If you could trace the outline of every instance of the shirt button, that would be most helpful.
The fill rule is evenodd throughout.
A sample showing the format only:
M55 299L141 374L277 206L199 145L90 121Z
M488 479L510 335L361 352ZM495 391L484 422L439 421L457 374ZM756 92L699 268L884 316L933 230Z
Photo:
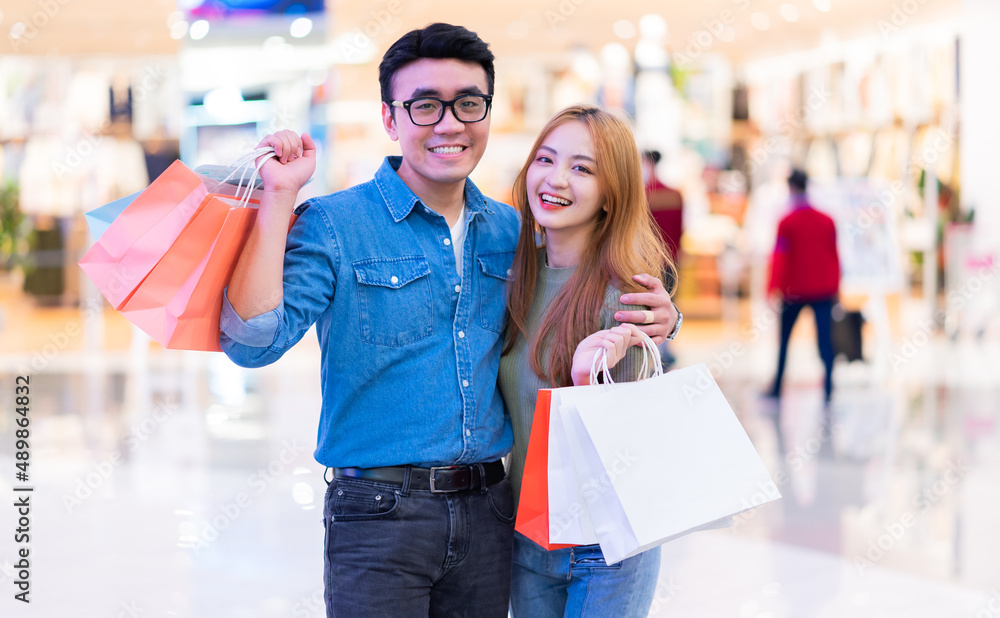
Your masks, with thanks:
M451 245L451 241L449 238L445 238L444 241L443 241L446 246L449 245Z
M471 430L468 429L467 428L465 433L467 437L470 436L471 436Z
M455 288L454 287L456 293L460 293L461 289L461 285L456 285Z
M465 335L464 331L458 331L460 332L458 334L459 338L464 338L465 336Z
M390 278L390 282L393 284L399 283L398 282L399 280L397 276L393 276Z
M469 385L469 384L468 380L462 380L464 381L462 383L463 387L468 387Z
M512 269L507 269L506 273L509 277L512 273Z

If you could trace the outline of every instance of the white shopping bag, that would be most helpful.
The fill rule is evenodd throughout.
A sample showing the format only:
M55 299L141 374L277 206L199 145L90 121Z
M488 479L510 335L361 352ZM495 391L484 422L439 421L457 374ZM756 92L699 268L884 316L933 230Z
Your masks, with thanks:
M551 389L549 432L548 469L549 540L553 544L587 545L599 542L587 511L588 505L585 491L599 480L591 475L583 477L578 476L562 415L558 413L563 404L574 408L577 399L607 390L610 384Z
M557 414L553 404L552 417L560 416L579 478L598 478L600 498L586 502L589 516L608 565L684 535L700 530L731 525L732 516L747 510L752 496L759 496L763 488L770 501L780 496L771 477L707 367L702 363L638 382L619 384L571 401L564 398Z
M550 409L547 470L548 478L549 542L553 544L588 545L599 541L588 513L594 502L603 499L603 494L608 488L603 471L583 469L574 463L569 429L560 410L564 406L572 410L578 401L618 387L610 379L605 357L596 357L589 385L550 389ZM659 354L651 340L646 339L646 353L639 374L645 377L649 372L649 362L652 357L659 368ZM603 368L606 377L605 384L599 384L597 372Z

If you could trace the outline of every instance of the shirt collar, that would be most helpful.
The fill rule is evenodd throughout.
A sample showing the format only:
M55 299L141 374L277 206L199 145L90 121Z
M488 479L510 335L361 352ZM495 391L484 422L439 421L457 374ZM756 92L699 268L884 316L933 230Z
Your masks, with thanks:
M407 217L416 205L420 203L420 199L402 180L398 175L397 171L403 161L401 156L388 156L373 177L379 190L393 219L397 223ZM486 206L486 198L471 180L465 179L465 206L467 210L467 216L483 211Z
M792 209L797 209L805 207L810 207L807 195L803 193L804 194L796 194L792 193L790 197L790 201Z

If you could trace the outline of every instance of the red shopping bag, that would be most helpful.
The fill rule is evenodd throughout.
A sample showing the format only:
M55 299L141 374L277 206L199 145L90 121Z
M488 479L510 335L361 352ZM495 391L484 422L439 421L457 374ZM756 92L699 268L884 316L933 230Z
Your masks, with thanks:
M175 161L171 166L152 182L110 225L78 263L116 310L121 308L138 285L156 264L202 205L209 192L201 177L179 161Z
M168 349L219 351L219 327L223 290L228 283L256 218L257 208L243 207L237 199L216 195L211 195L144 280L140 283L121 309L122 315Z
M549 514L548 469L549 430L551 389L541 389L538 393L522 478L515 530L522 534L547 550L558 549L573 546L569 544L554 544L549 542Z

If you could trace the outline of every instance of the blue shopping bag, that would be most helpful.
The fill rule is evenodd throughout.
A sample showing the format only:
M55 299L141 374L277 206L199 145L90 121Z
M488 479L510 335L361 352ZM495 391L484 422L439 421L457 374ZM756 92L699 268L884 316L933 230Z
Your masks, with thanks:
M101 237L111 224L143 191L140 191L128 196L118 199L86 213L85 214L88 226L95 241Z

